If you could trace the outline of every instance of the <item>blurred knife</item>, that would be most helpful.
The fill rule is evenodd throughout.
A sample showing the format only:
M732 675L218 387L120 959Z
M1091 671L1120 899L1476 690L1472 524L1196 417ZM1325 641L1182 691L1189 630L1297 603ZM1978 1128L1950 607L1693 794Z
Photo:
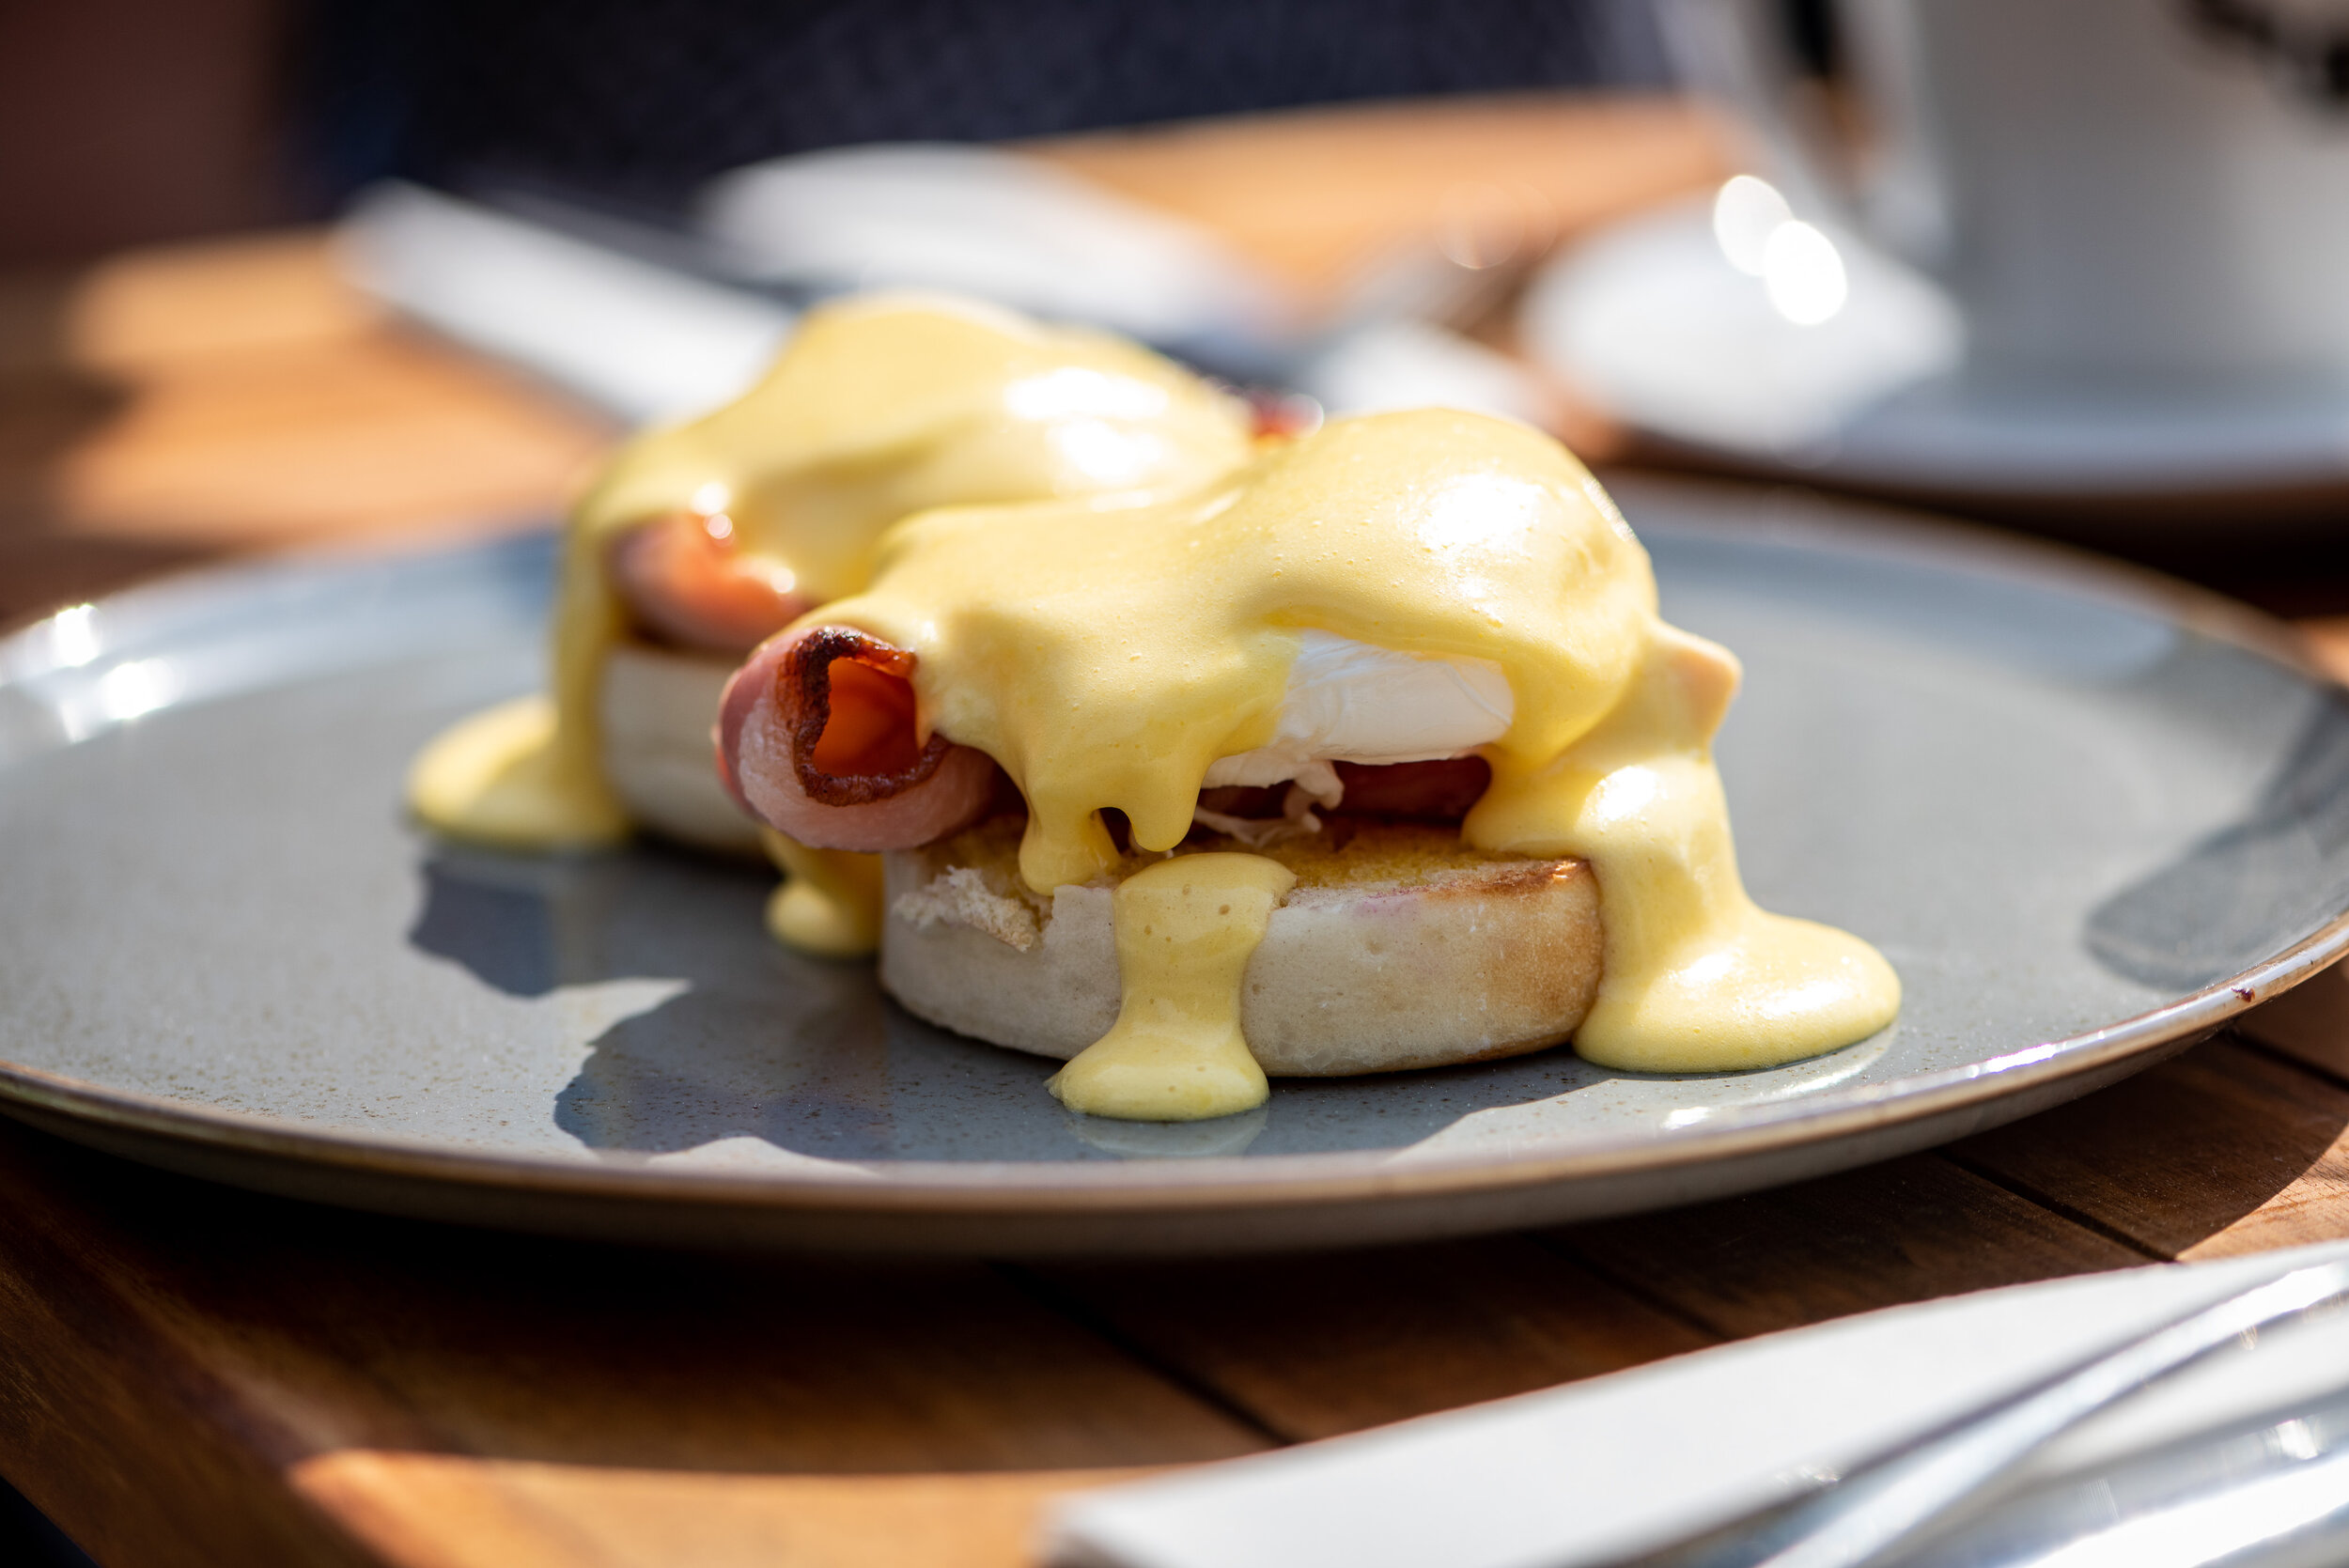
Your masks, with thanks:
M797 313L778 301L649 260L477 203L395 182L365 191L345 216L336 238L346 270L366 290L444 334L535 372L631 423L674 417L725 402L750 384L787 337Z
M746 166L711 181L696 202L697 226L760 281L823 292L897 287L937 289L979 297L1045 319L1087 322L1124 334L1237 381L1280 378L1299 347L1300 313L1279 286L1203 229L1031 157L983 146L891 143L805 153Z
M397 183L372 188L346 214L339 241L347 268L361 287L450 337L528 368L634 423L719 405L746 386L787 335L799 304L856 287L904 287L970 293L1050 319L1085 322L1126 333L1232 383L1304 394L1333 414L1439 404L1544 424L1545 399L1521 365L1408 311L1404 302L1441 300L1442 287L1396 291L1389 256L1338 319L1305 332L1277 289L1197 230L1017 155L981 148L876 147L780 160L725 176L709 190L700 230L656 228L533 191L495 194L492 205Z

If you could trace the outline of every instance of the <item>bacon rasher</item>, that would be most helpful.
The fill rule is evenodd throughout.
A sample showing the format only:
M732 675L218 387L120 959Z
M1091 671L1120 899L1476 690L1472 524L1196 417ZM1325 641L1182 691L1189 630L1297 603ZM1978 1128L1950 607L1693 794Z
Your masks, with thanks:
M639 629L656 638L680 647L745 655L812 608L815 601L799 593L788 570L739 550L730 520L723 514L676 513L630 527L614 538L606 554L609 581Z
M746 809L785 834L809 846L872 851L917 846L951 833L985 814L994 799L998 768L989 756L935 735L920 737L911 680L915 655L846 627L817 626L778 637L762 645L730 679L722 703L717 736L718 767L726 787Z

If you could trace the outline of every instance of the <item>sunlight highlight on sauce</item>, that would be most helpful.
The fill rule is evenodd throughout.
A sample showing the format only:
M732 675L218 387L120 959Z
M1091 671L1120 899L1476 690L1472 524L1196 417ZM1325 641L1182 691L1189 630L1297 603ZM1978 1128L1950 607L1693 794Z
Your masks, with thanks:
M1252 444L1246 406L1150 351L1102 334L1041 326L985 306L917 296L873 296L813 310L767 379L738 401L700 419L642 433L620 450L575 509L564 548L553 619L552 698L525 723L510 716L486 731L469 720L432 742L412 768L409 802L426 824L454 836L527 849L578 848L618 842L631 826L605 774L598 700L608 653L630 629L606 571L607 548L621 530L683 511L719 520L740 554L817 601L863 587L882 530L908 513L947 503L1031 501L1137 489L1159 491L1193 489L1246 460ZM834 953L853 917L844 907L818 920L810 889L776 918L785 932L827 932Z

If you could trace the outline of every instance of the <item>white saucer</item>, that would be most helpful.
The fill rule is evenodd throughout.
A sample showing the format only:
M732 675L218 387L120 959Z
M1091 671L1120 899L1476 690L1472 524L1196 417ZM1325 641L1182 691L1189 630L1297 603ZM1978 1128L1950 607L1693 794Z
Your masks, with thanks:
M2191 490L2214 494L2349 487L2349 386L2290 389L1987 388L1960 378L1964 334L1954 305L1930 280L1847 235L1835 235L1849 284L1842 308L1816 325L1798 325L1774 309L1763 280L1735 269L1715 238L1707 202L1648 213L1599 234L1552 263L1529 290L1521 324L1526 349L1638 432L1737 462L1818 479L1959 497L2100 499Z

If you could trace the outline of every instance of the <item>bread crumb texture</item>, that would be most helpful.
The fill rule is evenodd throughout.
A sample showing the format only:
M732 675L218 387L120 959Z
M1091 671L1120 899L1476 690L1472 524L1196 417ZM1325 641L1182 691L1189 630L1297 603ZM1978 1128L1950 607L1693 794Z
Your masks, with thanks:
M1597 986L1602 944L1595 877L1583 861L1517 858L1464 847L1451 827L1340 820L1322 833L1253 851L1298 875L1247 965L1240 1011L1246 1045L1272 1076L1333 1076L1457 1063L1540 1049L1565 1039L1588 1009ZM1034 895L1018 874L1020 817L997 818L927 848L887 855L891 920L879 967L882 986L914 1015L966 1034L1049 1056L1070 1058L1110 1031L1119 1015L1122 984L1114 939L1112 881L1166 861L1160 854L1127 855L1111 876ZM1246 846L1202 832L1174 852L1177 856Z
M1333 890L1350 896L1383 891L1423 891L1462 883L1489 893L1521 882L1530 888L1566 876L1587 874L1583 863L1511 855L1467 846L1454 826L1338 819L1315 832L1252 848L1226 835L1198 830L1171 855L1240 851L1273 860L1298 877L1282 905L1314 905ZM1025 818L1005 814L915 851L925 873L920 886L897 898L891 913L923 927L944 922L979 929L1025 952L1051 918L1051 899L1030 891L1019 874L1018 860ZM1109 888L1168 855L1129 852L1107 874L1083 885Z

